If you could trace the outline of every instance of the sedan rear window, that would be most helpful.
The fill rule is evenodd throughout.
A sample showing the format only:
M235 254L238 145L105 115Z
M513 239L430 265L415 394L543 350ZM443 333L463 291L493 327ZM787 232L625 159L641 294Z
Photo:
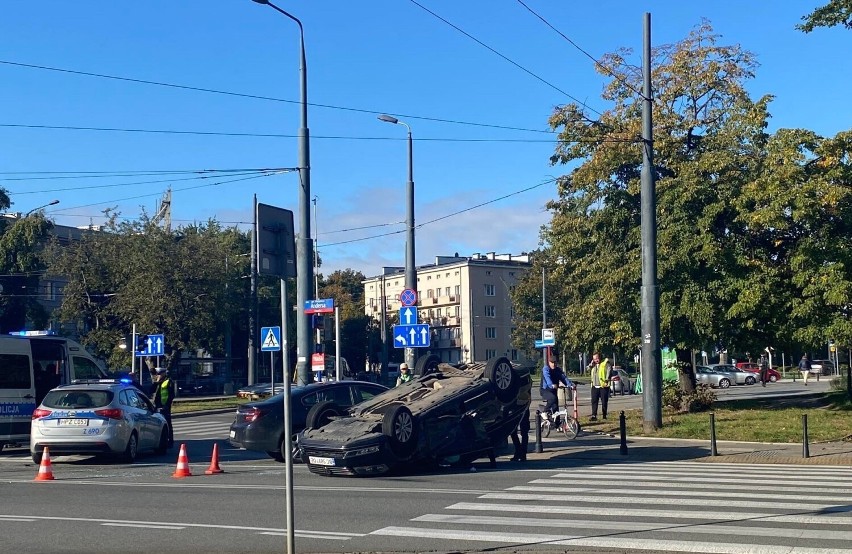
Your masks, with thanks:
M57 409L77 409L98 408L107 406L112 402L113 396L113 392L106 390L99 391L89 390L53 390L47 394L43 401L45 407Z

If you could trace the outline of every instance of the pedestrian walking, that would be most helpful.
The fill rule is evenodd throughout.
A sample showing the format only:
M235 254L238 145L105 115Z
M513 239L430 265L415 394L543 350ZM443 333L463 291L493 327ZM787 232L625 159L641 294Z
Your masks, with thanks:
M591 386L591 395L592 413L589 421L597 421L597 416L598 406L600 402L602 413L602 417L605 421L607 418L608 401L610 392L610 382L615 373L610 364L608 358L601 359L600 354L595 352L588 367L592 379Z
M171 413L172 404L175 396L174 389L174 382L170 379L168 369L164 368L156 368L156 382L153 396L154 404L160 413L165 417L168 427L168 446L172 448L174 441Z
M799 371L801 372L805 387L807 385L811 370L811 364L807 357L806 353L802 357L798 365Z
M760 377L763 388L769 379L769 365L765 355L761 354L759 365L760 371Z
M511 461L518 461L525 462L528 449L529 432L531 427L530 422L530 410L528 407L524 412L522 417L511 436L515 451Z

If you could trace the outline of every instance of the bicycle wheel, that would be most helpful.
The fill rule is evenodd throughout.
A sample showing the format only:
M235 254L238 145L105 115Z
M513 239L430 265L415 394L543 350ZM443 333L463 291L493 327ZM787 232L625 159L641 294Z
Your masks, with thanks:
M550 433L551 429L551 427L548 421L543 419L541 423L541 436L544 438L548 437Z
M580 426L578 421L571 417L567 417L564 423L562 424L561 429L565 436L569 439L574 439L578 434L580 430Z

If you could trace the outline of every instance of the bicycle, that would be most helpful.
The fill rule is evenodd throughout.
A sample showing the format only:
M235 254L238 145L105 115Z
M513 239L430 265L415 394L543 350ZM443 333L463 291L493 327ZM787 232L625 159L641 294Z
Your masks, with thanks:
M541 433L542 437L548 437L552 428L560 430L569 440L576 438L581 429L580 423L574 416L569 414L567 400L567 396L564 405L554 413L549 410L541 412ZM577 413L577 400L576 387L572 387L574 404L574 413Z

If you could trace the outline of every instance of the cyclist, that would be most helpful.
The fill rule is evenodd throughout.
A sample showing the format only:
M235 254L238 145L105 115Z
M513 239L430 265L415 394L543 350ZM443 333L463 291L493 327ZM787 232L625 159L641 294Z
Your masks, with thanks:
M558 367L555 358L550 357L542 369L542 373L540 389L541 398L546 402L546 411L552 413L558 412L558 404L557 389L560 383L569 388L573 387L573 383L569 380L562 369Z

